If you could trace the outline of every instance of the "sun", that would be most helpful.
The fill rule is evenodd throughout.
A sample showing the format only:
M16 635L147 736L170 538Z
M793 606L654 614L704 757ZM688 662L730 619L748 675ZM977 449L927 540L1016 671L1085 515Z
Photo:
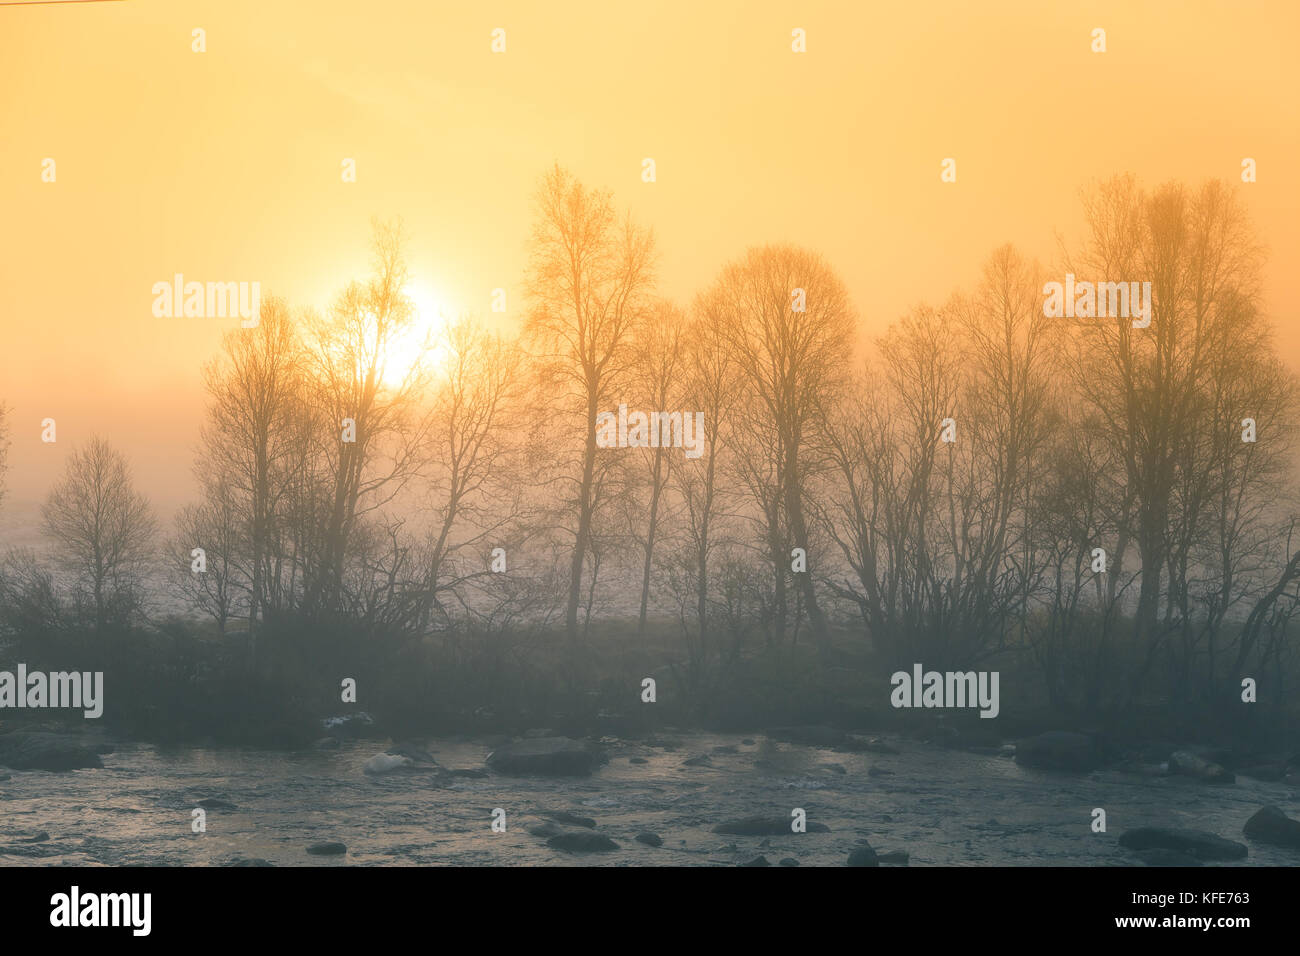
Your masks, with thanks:
M414 280L405 290L414 307L414 317L409 327L389 341L385 349L382 379L385 385L396 389L412 378L421 370L435 370L441 366L446 350L443 334L447 321L443 300L430 285L420 280Z

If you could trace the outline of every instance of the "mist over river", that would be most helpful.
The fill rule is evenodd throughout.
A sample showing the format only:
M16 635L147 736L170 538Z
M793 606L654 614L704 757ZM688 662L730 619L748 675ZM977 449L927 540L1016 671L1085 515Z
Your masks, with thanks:
M980 754L887 737L900 754L856 753L773 741L764 736L680 732L647 741L604 740L609 762L587 778L505 777L483 769L489 741L463 738L421 740L438 765L370 777L362 767L385 747L383 741L349 739L333 750L291 752L163 747L114 740L102 768L64 772L0 770L0 864L220 865L262 860L275 865L736 865L763 856L772 864L841 865L862 838L879 852L906 851L912 865L1143 865L1116 842L1125 829L1151 825L1205 830L1250 845L1249 857L1233 865L1290 865L1300 861L1300 852L1245 840L1241 826L1261 805L1275 804L1292 817L1300 813L1300 795L1292 784L1240 778L1231 786L1212 786L1185 778L1111 770L1071 775L1026 769L1004 754ZM573 853L553 848L526 828L561 810L589 819L619 848L605 852ZM717 824L747 816L789 817L793 808L806 809L810 833L748 836L712 833ZM208 800L205 834L191 832L191 814L199 800ZM346 855L309 856L309 845L343 842ZM1108 833L1091 833L1092 810L1107 811ZM491 831L493 808L506 811L506 833ZM659 848L635 840L647 831L663 839Z

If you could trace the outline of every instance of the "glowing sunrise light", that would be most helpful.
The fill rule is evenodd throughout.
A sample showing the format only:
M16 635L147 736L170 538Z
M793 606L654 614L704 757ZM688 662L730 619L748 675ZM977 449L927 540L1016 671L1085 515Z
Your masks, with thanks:
M421 370L435 372L441 368L446 353L445 330L448 321L440 298L429 285L419 280L414 280L405 291L414 306L414 316L410 325L387 343L384 358L383 381L386 386L397 388Z

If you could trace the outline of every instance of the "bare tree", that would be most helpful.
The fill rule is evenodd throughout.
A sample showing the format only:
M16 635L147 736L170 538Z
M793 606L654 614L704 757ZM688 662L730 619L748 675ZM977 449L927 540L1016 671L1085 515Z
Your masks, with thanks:
M819 650L829 648L829 625L817 599L813 576L817 558L812 553L805 510L811 475L826 465L822 436L825 420L847 384L848 359L853 343L856 318L841 280L819 255L791 245L753 247L739 260L725 267L709 294L709 312L722 331L734 359L743 376L755 415L761 415L775 438L777 480L780 492L781 517L793 545L809 551L807 572L794 575ZM769 544L774 548L779 533L772 514L768 516Z
M1124 465L1135 508L1132 532L1141 564L1141 585L1136 612L1137 635L1153 647L1160 641L1158 618L1168 563L1177 546L1168 535L1180 522L1178 489L1205 411L1205 389L1215 367L1211 343L1256 294L1259 252L1238 199L1229 187L1212 181L1194 193L1175 183L1147 195L1130 175L1108 181L1084 198L1090 236L1081 253L1067 259L1066 268L1081 279L1094 282L1151 282L1150 326L1136 328L1130 315L1076 319L1073 331L1077 350L1071 366L1081 393L1093 403Z
M222 339L221 356L205 368L205 382L210 401L194 472L204 490L205 502L185 515L188 533L227 536L235 530L245 539L238 547L229 540L210 541L221 564L220 590L212 593L216 578L200 582L205 606L217 597L220 615L234 607L233 592L243 589L250 641L255 653L257 624L265 607L276 599L279 584L278 549L275 544L276 527L294 479L303 465L298 433L303 395L303 362L299 337L284 300L269 295L261 300L258 324L252 329L233 329ZM206 546L204 541L194 540L189 548Z
M424 491L429 509L435 518L423 563L426 569L421 587L420 625L426 627L431 610L442 609L446 594L487 572L480 549L487 543L505 544L504 535L518 541L516 525L524 510L522 496L525 483L514 469L513 449L506 426L519 411L521 354L515 344L485 330L477 322L463 318L446 329L444 368L436 375L427 446L423 453L426 476Z
M157 526L147 499L135 491L126 458L97 436L71 455L64 477L53 488L42 508L43 528L52 537L57 561L90 591L93 600L96 632L102 632L111 615L119 621L139 607L139 588Z
M249 572L249 543L243 503L225 480L204 481L205 499L201 502L184 507L177 516L175 533L169 544L177 585L196 608L213 619L220 633L224 635L232 619L239 614L247 614L253 591ZM195 569L196 549L202 550L203 568Z
M684 364L686 322L684 313L670 302L660 301L648 314L644 331L639 337L642 353L635 367L633 393L650 410L671 414L680 395ZM651 430L659 433L651 435L652 448L641 449L646 467L644 478L649 496L644 535L640 542L643 554L641 591L637 633L643 636L645 632L655 548L669 475L669 426L652 417ZM682 416L691 415L691 410L678 410Z
M718 325L708 320L706 303L696 305L697 316L687 328L683 380L682 398L686 409L703 415L705 455L695 459L674 456L670 461L681 497L686 524L685 533L693 558L686 571L693 580L691 607L695 621L695 657L701 661L708 653L710 570L712 555L723 540L718 528L732 497L724 481L724 456L729 455L733 426L733 411L740 392L737 368L731 358Z
M526 324L526 335L544 383L550 388L554 404L582 433L578 462L562 480L575 486L572 500L575 524L565 623L570 641L576 640L584 570L591 548L593 520L600 504L595 419L607 402L616 405L620 388L626 387L633 332L646 307L653 282L653 234L634 225L629 216L618 219L609 192L589 190L558 166L545 175L537 194L528 286L533 305Z
M328 485L322 514L319 559L306 584L305 606L312 613L335 612L344 606L348 551L359 522L391 502L415 472L425 423L415 414L427 371L420 361L401 369L394 364L400 357L393 345L411 332L416 316L406 290L409 273L404 251L405 237L400 223L374 223L372 277L366 282L353 282L340 294L328 315L312 320L307 355L311 402L326 415L326 429L316 437Z

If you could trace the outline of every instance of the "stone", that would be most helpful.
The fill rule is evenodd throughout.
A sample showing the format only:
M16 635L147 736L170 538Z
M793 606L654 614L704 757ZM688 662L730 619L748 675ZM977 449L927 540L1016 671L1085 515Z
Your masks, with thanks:
M1221 765L1204 759L1188 751L1176 751L1170 756L1168 764L1170 774L1190 777L1214 784L1230 784L1235 782L1235 776Z
M342 842L323 842L308 847L306 851L309 855L322 856L343 855L347 853L347 848Z
M0 764L15 770L43 770L57 772L89 768L103 768L102 762L93 749L68 736L41 732L16 732L0 735Z
M752 836L763 835L772 836L797 835L791 828L794 818L754 816L725 822L713 827L713 833ZM807 832L830 832L827 825L810 821L806 825Z
M1243 829L1244 835L1253 840L1300 850L1300 822L1287 816L1277 806L1269 805L1260 809L1248 820Z
M1118 839L1119 846L1132 850L1168 850L1201 860L1224 860L1245 858L1249 852L1248 847L1243 844L1224 839L1212 833L1197 830L1155 827L1142 827L1126 831Z
M863 845L855 848L849 854L846 865L854 867L872 867L879 866L879 858L873 849L868 845Z
M494 771L507 775L586 776L602 762L600 753L585 743L562 737L539 737L509 744L494 751L487 758L487 764Z
M550 837L547 841L547 845L553 848L574 852L603 852L620 849L617 843L602 835L586 831L565 831Z

